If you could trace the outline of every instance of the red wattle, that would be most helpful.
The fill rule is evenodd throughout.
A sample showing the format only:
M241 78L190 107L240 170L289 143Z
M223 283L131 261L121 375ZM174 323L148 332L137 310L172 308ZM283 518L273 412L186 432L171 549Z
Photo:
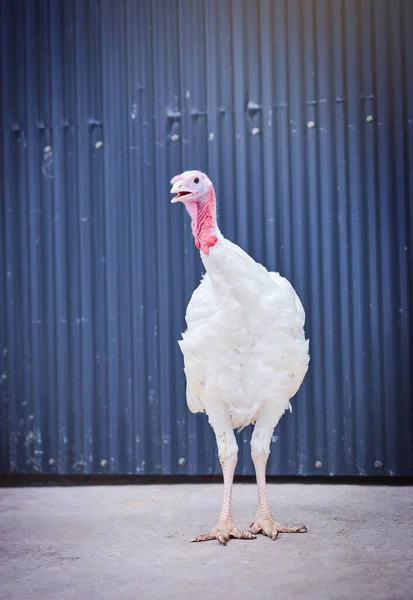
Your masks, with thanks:
M212 187L203 201L196 202L196 201L186 203L186 207L192 218L192 231L193 233L195 246L207 255L209 254L209 249L217 243L217 237L213 233L216 222L216 202L214 189Z

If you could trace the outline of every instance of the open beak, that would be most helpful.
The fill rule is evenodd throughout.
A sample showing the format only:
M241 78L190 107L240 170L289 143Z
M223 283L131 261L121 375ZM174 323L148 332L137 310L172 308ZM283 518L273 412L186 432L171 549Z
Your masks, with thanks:
M184 189L183 184L183 183L184 182L178 181L174 183L172 189L171 187L170 193L175 194L177 195L171 200L171 203L175 203L183 200L184 197L189 195L192 193L189 191Z

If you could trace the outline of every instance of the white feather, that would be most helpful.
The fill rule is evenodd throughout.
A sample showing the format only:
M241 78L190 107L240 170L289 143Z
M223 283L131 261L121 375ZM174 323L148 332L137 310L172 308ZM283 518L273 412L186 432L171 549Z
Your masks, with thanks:
M308 343L304 334L305 313L301 302L290 283L277 273L269 272L240 248L224 238L217 229L218 242L211 248L208 256L201 254L207 273L191 297L186 313L187 329L179 343L184 356L185 372L187 380L187 404L192 412L208 411L217 403L221 403L229 414L233 428L242 428L256 420L264 401L271 402L272 427L291 405L289 400L296 394L307 371L309 362Z

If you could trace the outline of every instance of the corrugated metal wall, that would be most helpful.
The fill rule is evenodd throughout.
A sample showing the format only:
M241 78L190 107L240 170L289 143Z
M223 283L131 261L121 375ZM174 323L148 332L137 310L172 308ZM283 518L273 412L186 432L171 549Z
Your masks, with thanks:
M184 327L185 306L201 276L201 264L192 241L189 222L181 207L170 207L169 179L187 167L208 171L217 186L221 230L260 261L290 278L306 305L312 360L305 384L274 434L269 470L273 474L412 474L412 270L413 105L413 2L384 0L164 0L1 0L1 142L0 281L1 471L59 473L219 473L214 436L204 415L192 416L186 408L181 355L176 341ZM240 435L239 473L250 474L249 428Z

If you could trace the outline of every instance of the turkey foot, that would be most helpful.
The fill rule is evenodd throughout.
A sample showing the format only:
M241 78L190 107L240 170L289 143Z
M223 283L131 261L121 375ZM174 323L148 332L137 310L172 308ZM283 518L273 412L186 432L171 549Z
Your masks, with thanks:
M239 539L254 539L257 537L249 531L237 529L233 521L226 522L224 521L219 521L215 527L208 533L204 534L192 539L191 542L202 542L216 539L224 546L231 537Z
M279 533L307 533L307 528L303 525L296 527L287 527L281 525L271 517L264 518L257 515L254 522L250 524L252 525L250 530L252 534L257 534L262 533L262 534L275 540Z

